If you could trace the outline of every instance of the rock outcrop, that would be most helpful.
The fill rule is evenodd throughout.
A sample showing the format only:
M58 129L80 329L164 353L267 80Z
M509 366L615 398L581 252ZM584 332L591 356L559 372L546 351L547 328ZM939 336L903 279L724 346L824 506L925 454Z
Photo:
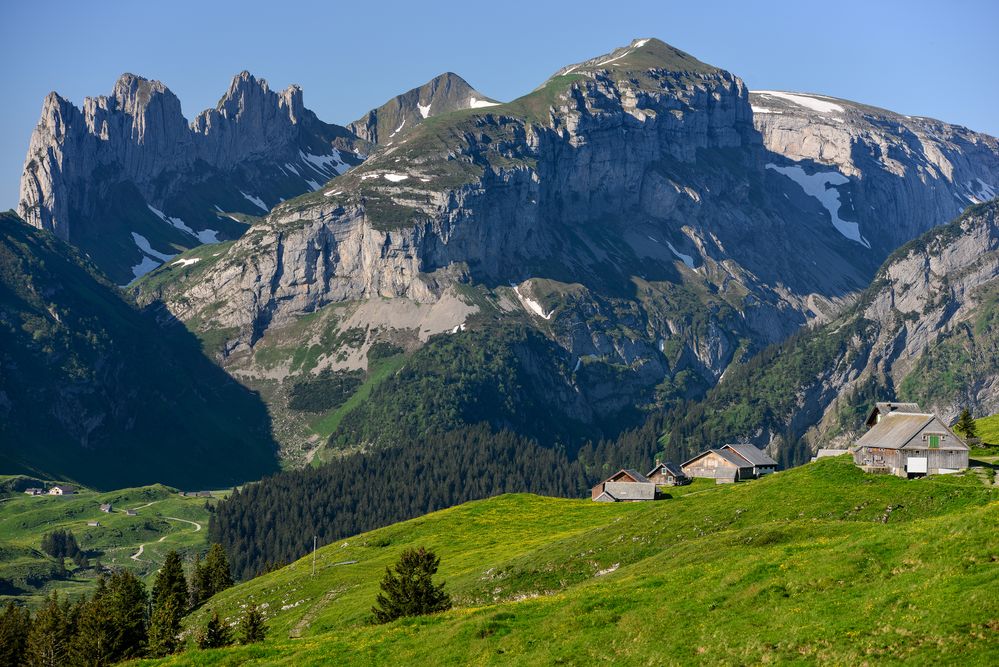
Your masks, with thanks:
M999 139L934 119L908 116L840 99L812 94L754 90L750 96L754 112L754 124L761 133L766 148L803 167L808 175L825 174L836 180L845 217L858 222L860 234L883 256L911 239L959 214L967 206L994 198L999 190Z
M238 237L245 228L245 215L262 216L277 202L311 190L361 161L366 146L342 127L324 123L303 106L301 89L294 85L279 94L270 90L266 82L244 72L236 76L216 108L204 111L189 126L182 114L179 99L161 83L130 74L121 75L111 95L85 99L82 110L53 92L45 98L40 121L32 135L21 181L18 214L31 225L48 230L83 249L118 282L127 282L146 267L154 266L165 257L202 242Z

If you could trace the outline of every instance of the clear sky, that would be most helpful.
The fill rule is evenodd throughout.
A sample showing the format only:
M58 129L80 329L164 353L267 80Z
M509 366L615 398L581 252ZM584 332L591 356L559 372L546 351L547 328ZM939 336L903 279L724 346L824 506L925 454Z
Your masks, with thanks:
M304 88L305 104L328 122L347 123L391 97L448 70L460 74L483 93L505 101L528 92L563 65L605 53L638 37L656 37L743 78L750 88L816 92L867 103L911 115L930 116L999 136L999 4L996 0L810 1L612 0L548 2L544 0L325 2L307 0L226 2L177 0L167 2L31 0L5 0L0 8L0 87L5 93L0 110L0 210L15 206L24 156L45 95L53 89L79 105L85 96L108 94L118 76L126 71L161 80L179 96L187 119L218 101L234 74L246 68L278 90L296 82Z

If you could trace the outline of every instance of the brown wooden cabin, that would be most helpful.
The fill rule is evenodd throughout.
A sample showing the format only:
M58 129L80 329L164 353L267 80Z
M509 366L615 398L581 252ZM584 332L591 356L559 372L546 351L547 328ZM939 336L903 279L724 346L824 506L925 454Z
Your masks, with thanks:
M623 469L591 488L591 500L599 502L625 502L655 500L656 486L648 479L633 469Z
M715 479L717 483L733 483L741 479L747 479L752 477L753 465L733 452L720 449L710 449L698 454L682 464L681 468L685 475L691 478L704 478Z
M672 462L660 462L644 476L657 486L678 486L688 484L692 481L683 471L680 466Z
M752 467L752 478L758 478L771 473L776 472L779 466L778 462L771 457L764 451L750 444L727 444L720 448L724 451L733 453L750 464Z
M952 473L967 469L969 465L969 449L966 443L935 415L928 413L893 412L881 413L872 426L855 444L850 450L853 455L855 464L869 472L884 472L908 478L934 474Z

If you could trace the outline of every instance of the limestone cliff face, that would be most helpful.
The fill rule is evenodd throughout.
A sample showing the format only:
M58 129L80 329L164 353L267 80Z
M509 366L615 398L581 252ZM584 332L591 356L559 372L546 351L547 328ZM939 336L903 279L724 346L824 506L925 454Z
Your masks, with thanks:
M873 259L856 258L852 244L826 225L791 223L800 205L788 205L779 179L768 171L760 135L754 130L747 91L741 80L654 40L639 40L611 54L561 71L534 93L511 104L462 113L448 123L417 127L393 146L382 145L362 166L332 181L324 190L280 205L182 291L165 297L180 318L198 317L210 327L235 330L228 351L254 345L267 330L335 302L395 297L431 304L456 283L485 284L523 315L551 325L552 333L576 359L596 357L639 368L649 384L687 368L694 371L703 385L715 382L741 345L746 349L781 338L810 318L820 317L865 284ZM790 252L775 253L769 239Z
M144 258L157 259L203 241L237 237L244 227L238 214L261 215L279 201L312 189L361 160L354 152L361 146L346 129L323 123L303 106L301 89L294 85L281 93L272 92L265 82L245 72L237 75L216 108L203 112L189 126L182 114L179 99L161 83L125 73L117 82L111 95L86 99L81 110L53 92L45 100L39 123L32 135L21 181L18 212L25 221L84 248L114 279L132 279L127 267ZM102 256L100 248L111 240L122 239L115 255ZM136 232L154 249L151 253L129 236Z
M883 254L959 214L966 206L992 199L999 190L999 139L930 118L908 116L852 102L819 95L773 91L754 91L750 97L754 111L754 123L769 150L793 162L805 164L811 173L831 167L850 180L841 190L846 217L859 222L861 233Z
M999 203L993 202L973 207L953 223L935 230L898 250L878 274L857 316L866 326L867 336L852 343L847 354L829 367L834 370L822 384L821 418L808 433L809 440L817 444L831 441L846 446L856 434L851 428L840 431L837 410L850 404L851 390L866 385L889 396L906 396L949 421L955 420L962 408L967 407L982 415L999 411L999 367L994 356L998 337L994 312L999 299Z

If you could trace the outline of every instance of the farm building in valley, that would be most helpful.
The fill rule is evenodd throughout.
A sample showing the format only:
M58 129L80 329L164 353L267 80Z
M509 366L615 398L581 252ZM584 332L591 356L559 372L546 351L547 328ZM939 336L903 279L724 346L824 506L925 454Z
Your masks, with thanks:
M621 502L654 500L656 496L656 485L646 477L631 469L623 469L591 488L591 499L598 502Z
M717 483L730 483L742 480L754 479L776 471L779 464L767 454L755 446L747 444L727 444L720 448L703 451L682 464L684 474L692 478L704 478L715 479Z
M48 494L51 495L72 495L76 493L75 487L68 485L55 485L49 489Z
M672 462L659 462L645 477L657 486L677 486L690 483L690 478L685 474L680 466Z
M857 465L868 472L884 472L903 477L916 477L931 474L956 473L969 467L969 447L946 424L933 414L920 412L917 404L877 403L866 422L868 429L850 450Z

